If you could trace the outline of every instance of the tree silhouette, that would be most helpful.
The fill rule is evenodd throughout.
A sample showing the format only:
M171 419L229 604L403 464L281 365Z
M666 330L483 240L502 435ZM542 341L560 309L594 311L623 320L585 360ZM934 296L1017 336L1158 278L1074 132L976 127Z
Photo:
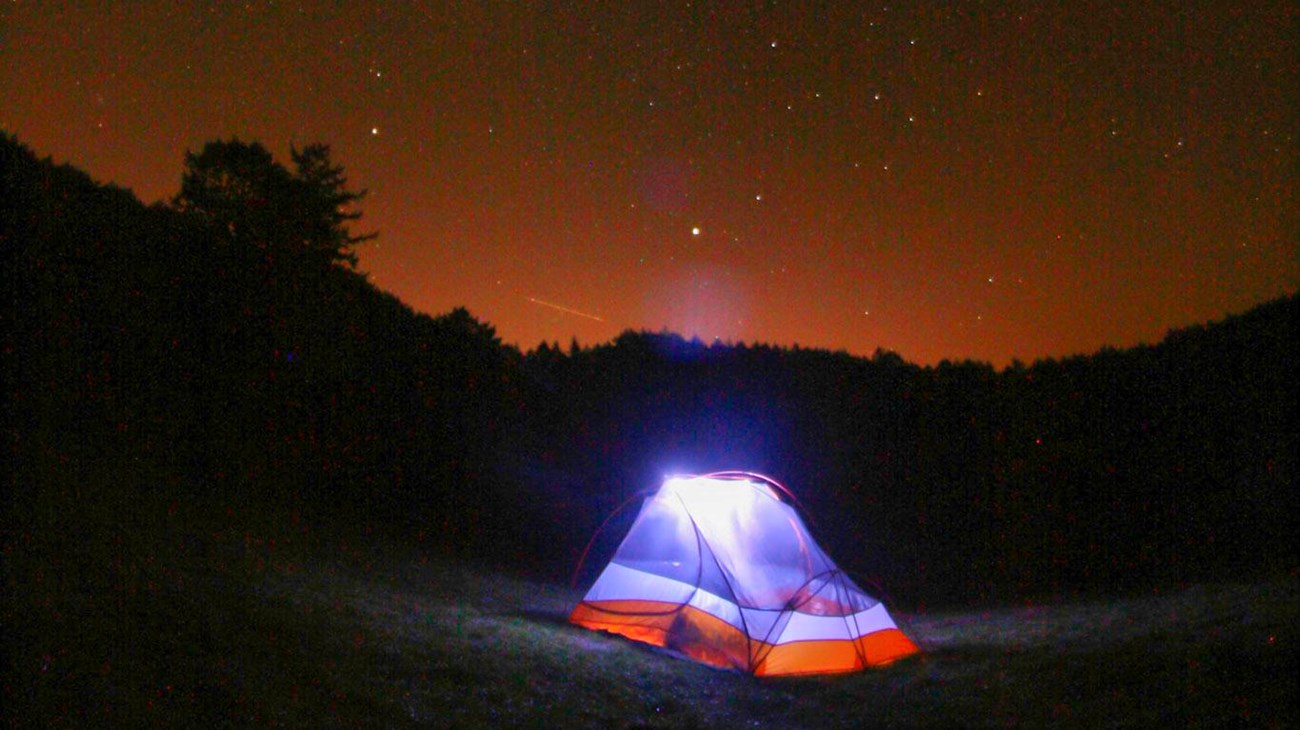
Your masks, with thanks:
M291 148L291 155L296 167L296 181L302 193L301 208L307 239L317 248L329 254L332 261L342 261L354 268L358 262L352 246L377 237L375 233L352 235L346 224L361 217L361 211L350 209L366 195L366 190L355 192L347 190L343 167L332 163L328 144L310 144L301 151Z
M172 207L145 208L128 191L96 183L83 172L42 159L0 132L0 270L9 289L0 299L0 428L11 479L0 490L0 518L30 536L55 534L60 557L91 530L141 523L150 499L195 499L203 505L247 504L263 514L302 509L310 520L351 525L366 520L430 531L439 549L508 567L550 565L566 578L591 534L623 499L669 472L746 466L794 484L823 546L845 567L931 608L961 602L1140 591L1192 582L1251 580L1294 572L1300 425L1293 364L1300 359L1300 294L1219 322L1171 332L1161 344L993 369L987 364L951 361L924 369L882 349L868 359L808 348L704 344L667 332L624 332L615 341L562 352L555 342L523 356L463 307L435 317L419 314L344 266L309 267L281 251L301 240L325 241L318 250L347 254L353 197L324 148L296 151L288 169L255 143L218 142L187 158L186 189ZM100 547L110 558L122 551L117 542Z
M358 260L352 248L357 244L374 238L376 234L353 235L347 225L361 216L361 212L350 208L364 197L365 191L349 192L342 167L331 162L328 145L314 144L290 152L296 169L292 173L274 159L260 143L232 140L208 142L198 154L187 152L180 193L172 201L178 210L197 215L228 241L276 254L317 256L329 263L341 262L355 268Z

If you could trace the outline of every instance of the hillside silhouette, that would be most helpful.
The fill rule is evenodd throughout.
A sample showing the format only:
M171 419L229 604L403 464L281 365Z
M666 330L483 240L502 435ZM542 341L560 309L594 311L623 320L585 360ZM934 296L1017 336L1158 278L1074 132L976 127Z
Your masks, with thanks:
M625 332L609 344L565 349L544 343L527 354L501 343L493 328L461 308L435 317L417 313L351 268L350 202L341 167L308 159L336 197L331 208L308 210L308 220L332 219L310 246L292 243L303 204L286 177L232 212L194 196L147 207L129 192L38 156L10 135L0 137L0 265L9 292L0 300L5 446L11 466L4 513L7 549L50 555L72 541L78 513L130 525L138 505L181 503L228 517L279 515L288 523L367 526L446 555L551 578L567 577L587 540L610 512L669 473L741 468L769 473L794 488L823 547L847 570L909 607L1015 601L1033 597L1136 592L1197 582L1258 578L1295 570L1296 456L1300 451L1295 375L1300 298L1293 295L1218 322L1171 332L1161 343L996 369L973 361L919 367L883 350L868 358L814 349L700 343L668 332ZM40 571L9 562L8 587L21 588ZM592 552L598 564L619 538L618 519Z

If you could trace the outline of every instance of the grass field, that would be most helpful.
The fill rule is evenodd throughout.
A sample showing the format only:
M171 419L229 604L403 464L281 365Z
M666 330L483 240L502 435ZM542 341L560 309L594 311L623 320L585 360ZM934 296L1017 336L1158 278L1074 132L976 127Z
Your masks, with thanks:
M925 653L880 669L853 675L765 680L703 667L627 641L573 627L564 618L581 592L428 557L415 538L408 544L364 532L326 535L290 517L230 521L184 517L173 504L138 508L138 519L15 533L6 547L7 579L4 621L9 657L3 702L12 726L367 726L807 727L893 725L1216 725L1296 726L1297 576L1247 585L1203 585L1143 597L920 615L896 611L894 616Z

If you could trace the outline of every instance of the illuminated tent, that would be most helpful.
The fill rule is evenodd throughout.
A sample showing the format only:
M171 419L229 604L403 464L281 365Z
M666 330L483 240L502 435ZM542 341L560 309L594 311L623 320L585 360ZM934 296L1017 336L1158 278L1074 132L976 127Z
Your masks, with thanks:
M864 592L818 547L791 505L781 501L774 481L751 473L725 472L705 476L669 478L646 502L613 558L569 617L573 623L673 650L706 664L766 675L848 672L885 664L918 651L916 647L897 627L881 603Z

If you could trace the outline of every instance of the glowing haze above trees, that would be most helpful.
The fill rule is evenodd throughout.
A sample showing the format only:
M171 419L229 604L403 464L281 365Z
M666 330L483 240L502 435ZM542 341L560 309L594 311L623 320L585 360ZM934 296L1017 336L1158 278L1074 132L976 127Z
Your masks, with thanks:
M213 139L257 140L278 157L310 140L326 140L358 189L367 188L365 229L382 237L355 250L360 270L416 309L437 314L462 306L525 350L546 342L596 344L630 329L871 353L881 346L917 363L969 358L1005 363L1157 341L1168 329L1216 319L1296 290L1300 283L1295 197L1297 60L1292 2L1199 4L1195 9L1143 0L1076 3L701 4L581 3L573 5L373 2L362 3L5 3L0 6L0 126L36 149L156 201L176 196L183 155Z

